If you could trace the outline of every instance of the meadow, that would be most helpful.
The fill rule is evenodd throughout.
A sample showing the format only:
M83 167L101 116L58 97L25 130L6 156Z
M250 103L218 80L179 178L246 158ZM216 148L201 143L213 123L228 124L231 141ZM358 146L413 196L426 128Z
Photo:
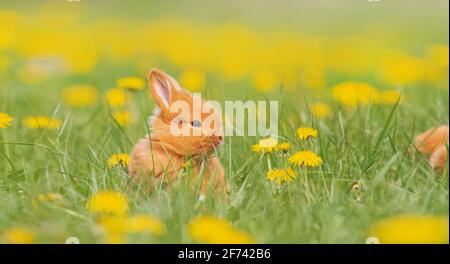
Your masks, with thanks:
M119 15L124 7L117 1L109 1L108 10L100 8L106 3L70 3L63 1L51 4L39 0L29 7L19 1L17 5L0 3L0 196L0 243L64 243L73 236L81 243L365 243L369 236L382 243L448 243L449 186L448 165L438 170L431 168L426 157L411 147L416 136L428 129L449 122L448 57L448 1L432 1L428 6L417 2L408 6L410 17L394 14L404 6L384 3L388 7L366 10L367 3L349 4L324 14L326 23L313 16L330 3L294 5L290 11L288 0L283 10L266 6L248 18L251 9L243 3L233 17L234 6L215 10L217 16L194 12L200 8L183 2L180 9L132 1L126 15ZM181 177L169 192L161 184L150 193L145 182L134 182L127 174L128 156L137 140L149 133L147 119L154 107L147 88L146 75L155 66L177 78L183 87L211 100L279 100L279 143L288 143L283 150L261 146L269 135L227 137L218 152L231 188L228 200L217 199L211 189L203 201L191 188L189 177ZM290 158L300 151L310 151L321 161L296 165ZM259 12L265 13L273 8L273 20L258 17ZM375 13L383 19L370 17L369 12ZM352 21L337 13L354 17Z

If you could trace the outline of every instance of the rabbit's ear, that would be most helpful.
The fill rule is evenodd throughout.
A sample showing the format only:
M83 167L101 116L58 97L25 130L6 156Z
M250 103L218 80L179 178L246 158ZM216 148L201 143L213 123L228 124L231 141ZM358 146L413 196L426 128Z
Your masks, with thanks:
M174 94L181 90L181 88L176 80L167 74L157 69L152 69L148 75L148 84L152 95L155 101L160 108L164 111L168 111L171 103L174 97Z

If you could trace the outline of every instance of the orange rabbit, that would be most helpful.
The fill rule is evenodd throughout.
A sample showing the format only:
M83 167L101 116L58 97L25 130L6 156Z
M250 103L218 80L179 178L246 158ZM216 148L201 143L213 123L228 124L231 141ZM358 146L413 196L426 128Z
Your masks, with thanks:
M218 158L214 155L214 151L223 141L223 130L221 113L209 103L194 96L186 90L182 89L176 80L160 70L152 69L148 75L148 84L153 98L157 106L155 113L150 119L151 134L140 140L135 146L132 152L129 164L129 175L137 180L154 176L156 181L162 180L166 183L173 183L181 174L188 161L194 172L193 179L195 183L197 179L201 179L200 195L204 193L210 184L214 190L221 192L227 191L228 187L224 177L224 170ZM179 109L174 110L174 105L179 104L188 106L188 113ZM173 128L183 129L189 134L174 134ZM201 111L207 107L212 111ZM194 105L197 101L201 105ZM208 124L207 120L212 122Z
M442 169L445 165L447 158L447 148L449 141L449 125L440 125L442 126L432 128L421 134L416 137L415 141L415 145L418 151L424 154L430 154L429 163L432 168L438 169Z

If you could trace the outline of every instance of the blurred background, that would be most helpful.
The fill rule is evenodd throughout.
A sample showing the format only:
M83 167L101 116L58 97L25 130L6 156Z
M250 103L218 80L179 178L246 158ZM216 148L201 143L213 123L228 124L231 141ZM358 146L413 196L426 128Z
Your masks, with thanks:
M144 77L151 67L159 67L177 76L187 89L196 90L212 89L219 86L246 88L268 94L281 86L289 91L300 87L315 89L329 87L345 79L368 80L381 89L397 89L425 81L444 88L448 84L448 1L442 0L428 1L347 0L343 1L263 1L259 0L231 1L117 1L72 0L32 1L2 1L0 3L0 79L3 84L16 81L29 85L40 85L51 79L69 76L74 78L84 75L94 76L97 71L111 76L111 83L100 83L101 87L114 86L114 77L131 74Z

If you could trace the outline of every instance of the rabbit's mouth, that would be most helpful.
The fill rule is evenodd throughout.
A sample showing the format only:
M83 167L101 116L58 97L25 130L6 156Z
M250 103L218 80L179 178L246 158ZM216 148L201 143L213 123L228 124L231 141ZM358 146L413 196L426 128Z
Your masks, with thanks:
M221 136L209 136L205 142L201 144L202 146L202 152L204 153L208 153L213 151L216 149L218 149L223 142L223 137Z
M210 137L210 141L213 146L216 147L220 146L223 142L223 136L219 136L213 135L211 136Z

